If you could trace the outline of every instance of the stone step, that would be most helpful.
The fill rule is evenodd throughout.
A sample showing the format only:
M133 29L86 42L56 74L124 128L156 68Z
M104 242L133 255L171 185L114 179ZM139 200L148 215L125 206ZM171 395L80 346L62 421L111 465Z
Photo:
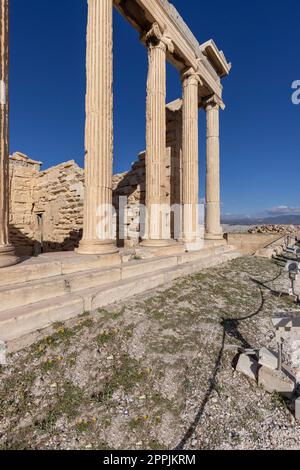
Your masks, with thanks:
M24 306L41 301L76 292L79 290L103 286L110 283L140 275L141 276L163 269L168 268L202 259L211 256L220 256L231 251L231 247L225 246L199 251L161 258L154 258L146 260L132 261L107 268L95 269L89 269L95 264L99 263L99 259L89 260L88 269L84 271L73 272L75 268L78 269L77 258L68 260L63 262L53 261L42 263L34 263L25 267L26 274L24 277L24 271L23 266L19 266L25 281L17 283L5 285L0 287L0 312L17 307ZM70 271L70 274L56 274L62 271L66 271ZM42 274L41 278L36 279L37 274ZM45 277L48 268L49 270L49 277ZM15 277L19 279L20 275Z
M96 269L101 269L107 267L116 266L121 264L121 258L119 254L113 255L91 256L76 255L72 252L69 253L63 252L61 253L50 253L41 255L36 258L30 258L13 267L1 269L0 276L0 287L19 284L25 282L33 281L60 275L64 275L79 272Z
M121 256L117 254L116 255L88 256L77 255L71 252L69 253L50 253L41 255L36 258L31 258L22 262L18 265L8 268L1 269L0 276L0 287L13 286L17 284L38 280L46 279L57 276L71 274L121 265ZM225 251L229 251L234 248L227 245L212 247L206 247L202 250L197 252L182 253L182 262L188 262L192 259L204 257L209 254L221 253ZM178 256L174 253L169 256ZM153 261L158 258L152 258ZM164 254L165 258L168 255Z
M79 315L84 312L84 300L80 295L73 294L57 297L56 299L46 300L29 305L9 310L0 314L0 339L5 342L8 343L48 327L56 322L66 321ZM20 348L11 348L15 350Z
M236 251L228 251L221 254L199 258L192 262L183 263L176 265L170 265L154 272L148 272L145 276L141 274L128 278L117 280L101 286L86 288L82 284L82 288L70 293L43 300L27 305L20 305L15 308L8 309L0 313L0 339L7 344L8 351L16 351L32 343L38 338L43 337L51 324L58 321L63 322L76 317L85 311L93 311L118 301L123 300L161 286L178 278L198 272L202 269L217 265L240 256Z
M52 276L39 280L29 281L7 286L0 287L0 312L17 307L23 306L46 300L52 299L64 295L76 292L83 289L87 289L95 287L101 287L107 284L139 275L144 275L162 269L177 265L177 257L169 257L167 258L157 258L153 260L139 261L134 261L115 267L82 271L67 275L60 275Z

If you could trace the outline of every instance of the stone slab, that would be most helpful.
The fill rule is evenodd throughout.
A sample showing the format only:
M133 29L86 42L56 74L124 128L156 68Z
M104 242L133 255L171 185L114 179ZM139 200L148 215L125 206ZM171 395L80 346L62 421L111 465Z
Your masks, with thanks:
M23 307L2 313L0 317L0 336L2 341L8 342L18 337L21 337L34 331L40 329L45 328L57 321L65 321L83 313L84 309L84 303L81 297L74 294L72 295L62 296L57 299L47 300L36 304Z
M264 347L259 350L259 361L258 361L260 365L267 367L273 370L276 370L278 366L278 354Z
M39 262L35 262L34 258L31 263L25 262L13 267L1 269L0 287L14 285L25 282L32 281L59 275L62 273L61 268L60 262L56 261L52 261L47 263Z
M177 257L167 257L165 258L158 258L154 260L150 261L134 261L125 265L123 265L122 270L122 279L127 279L139 275L145 275L151 272L162 269L170 268L177 265Z
M258 384L264 388L268 393L272 393L277 392L287 398L292 398L295 390L295 381L290 378L284 371L280 372L276 370L272 370L267 367L263 366L259 369L258 376Z
M236 371L241 373L243 374L252 380L257 380L258 376L258 368L259 366L257 361L252 357L245 354L241 354L238 361L236 368Z

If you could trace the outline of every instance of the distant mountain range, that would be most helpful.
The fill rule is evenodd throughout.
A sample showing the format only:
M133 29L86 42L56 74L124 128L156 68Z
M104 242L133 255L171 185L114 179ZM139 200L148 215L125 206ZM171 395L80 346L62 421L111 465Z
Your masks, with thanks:
M242 217L236 216L236 219L234 216L226 217L227 216L222 217L222 224L237 225L272 225L276 224L285 225L300 225L300 215L280 215L269 217L254 218L246 217Z

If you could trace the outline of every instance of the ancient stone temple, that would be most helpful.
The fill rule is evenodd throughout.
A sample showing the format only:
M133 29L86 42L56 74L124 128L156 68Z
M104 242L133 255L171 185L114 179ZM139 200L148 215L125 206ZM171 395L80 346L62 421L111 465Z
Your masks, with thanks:
M229 74L231 66L212 39L200 44L174 7L166 0L88 0L86 70L87 78L84 170L72 161L41 171L41 163L19 152L9 155L9 131L8 64L9 42L8 0L1 0L1 62L0 91L1 113L0 144L0 340L10 341L42 328L54 321L70 319L85 310L94 310L108 303L162 284L177 277L237 256L223 237L220 221L220 169L219 112L224 109L221 79ZM147 97L146 112L146 147L127 173L113 176L113 7L138 31L148 57L148 75L145 87ZM205 214L202 221L199 203L199 150L198 145L199 111L206 119L206 193ZM175 102L167 104L166 65L168 61L179 71L182 83L182 93Z

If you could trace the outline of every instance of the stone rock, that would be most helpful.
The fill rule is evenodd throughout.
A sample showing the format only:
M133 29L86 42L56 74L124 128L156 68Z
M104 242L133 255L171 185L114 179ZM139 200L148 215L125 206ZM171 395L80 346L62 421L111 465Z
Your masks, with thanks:
M252 357L245 354L241 354L238 361L236 368L236 371L240 372L245 375L249 378L256 381L258 376L258 362Z
M278 366L278 355L264 347L265 348L260 349L259 354L259 361L258 361L260 365L267 367L273 370L276 370Z
M0 365L5 365L7 364L6 353L6 345L4 341L0 340Z
M295 402L295 416L296 420L300 421L300 398L299 396Z
M286 234L292 234L299 231L300 227L295 225L285 225L273 224L271 225L265 225L257 226L253 228L250 228L248 232L254 234L258 233L262 233L267 234L265 233Z
M269 393L277 392L287 398L291 398L295 390L295 381L283 371L272 370L267 367L263 366L258 370L258 384L261 386Z

